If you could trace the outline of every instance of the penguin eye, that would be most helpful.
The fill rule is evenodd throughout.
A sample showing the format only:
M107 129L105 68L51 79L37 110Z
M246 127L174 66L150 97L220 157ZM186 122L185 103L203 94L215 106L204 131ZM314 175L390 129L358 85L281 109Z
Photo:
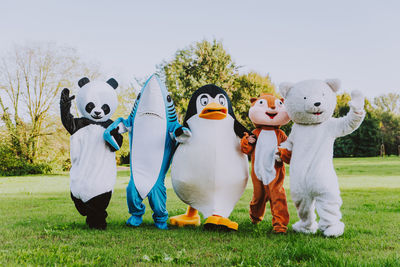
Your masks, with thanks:
M226 100L224 96L222 95L220 95L219 98L219 103L223 106L225 106Z
M168 103L172 102L172 99L169 93L167 96L167 102L170 102Z
M201 96L200 101L201 105L206 106L207 105L209 101L207 96L206 95L202 95L204 96Z

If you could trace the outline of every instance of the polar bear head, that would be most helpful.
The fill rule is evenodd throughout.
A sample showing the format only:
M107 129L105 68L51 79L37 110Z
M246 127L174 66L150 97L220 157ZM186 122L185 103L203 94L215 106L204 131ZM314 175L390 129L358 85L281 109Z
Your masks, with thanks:
M323 80L307 80L296 83L282 83L279 87L280 93L285 99L285 106L291 120L298 124L317 124L328 120L333 114L336 104L336 93L340 87L340 81L336 79Z

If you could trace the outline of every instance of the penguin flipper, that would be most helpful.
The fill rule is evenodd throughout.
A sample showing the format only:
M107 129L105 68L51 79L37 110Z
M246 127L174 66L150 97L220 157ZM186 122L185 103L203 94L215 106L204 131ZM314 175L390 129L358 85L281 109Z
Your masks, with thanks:
M182 126L180 126L173 132L173 136L175 140L179 143L185 143L189 140L192 135L190 129L186 127Z
M250 135L251 135L251 132L236 119L235 118L234 125L234 130L236 135L241 139L242 139L246 132L247 133Z

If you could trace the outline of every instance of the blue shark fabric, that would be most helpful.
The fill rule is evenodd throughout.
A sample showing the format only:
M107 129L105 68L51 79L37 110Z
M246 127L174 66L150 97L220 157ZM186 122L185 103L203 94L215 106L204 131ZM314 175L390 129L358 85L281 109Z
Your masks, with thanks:
M142 200L147 197L153 212L153 217L156 227L163 229L167 229L167 225L168 213L166 209L166 188L164 184L165 176L169 168L172 157L180 137L190 135L190 131L186 128L179 124L172 99L165 86L156 75L152 75L146 82L138 95L131 113L127 119L119 118L104 131L104 139L118 151L119 147L110 133L112 130L117 129L119 133L129 132L130 150L130 165L131 175L127 190L127 201L129 212L132 216L127 220L127 225L132 226L139 226L142 222L142 217L145 212L145 206Z

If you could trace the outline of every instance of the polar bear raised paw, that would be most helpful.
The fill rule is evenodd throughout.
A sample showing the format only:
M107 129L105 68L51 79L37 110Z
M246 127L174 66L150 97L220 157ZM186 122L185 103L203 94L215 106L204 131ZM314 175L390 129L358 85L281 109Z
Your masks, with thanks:
M336 224L328 227L323 231L323 234L328 237L338 237L342 235L343 235L344 231L344 223L340 222Z
M303 221L299 221L294 224L293 224L292 228L295 232L299 232L307 234L315 234L318 229L318 225L315 221L311 223L311 225L308 223L304 223Z

